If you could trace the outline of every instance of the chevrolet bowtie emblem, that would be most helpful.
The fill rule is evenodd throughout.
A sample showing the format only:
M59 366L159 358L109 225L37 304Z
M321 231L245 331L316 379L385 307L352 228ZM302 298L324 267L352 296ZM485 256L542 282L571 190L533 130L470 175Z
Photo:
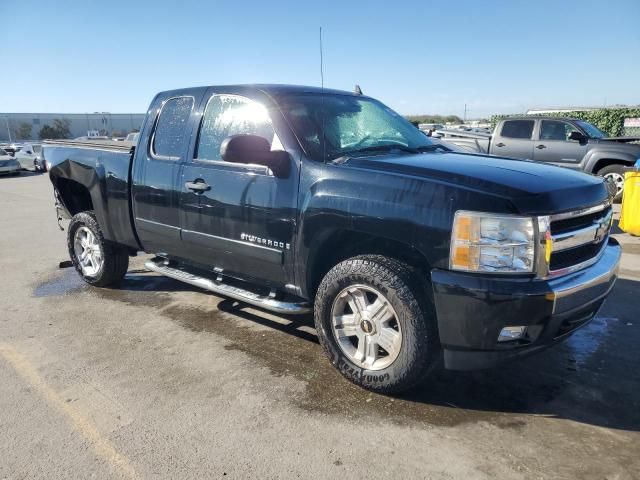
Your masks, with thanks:
M604 217L604 218L594 221L595 224L597 224L597 228L595 232L594 241L596 243L600 243L607 235L609 228L610 220L609 216Z

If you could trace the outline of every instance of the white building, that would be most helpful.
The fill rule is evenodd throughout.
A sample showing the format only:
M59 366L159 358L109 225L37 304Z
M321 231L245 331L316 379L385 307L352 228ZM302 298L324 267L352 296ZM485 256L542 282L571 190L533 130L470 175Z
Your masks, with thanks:
M87 131L98 131L107 136L123 136L132 131L140 129L145 116L145 113L120 113L114 114L106 112L82 114L66 113L0 113L0 142L30 140L38 140L40 130L46 125L53 127L55 119L67 119L70 123L69 127L72 138L88 135Z

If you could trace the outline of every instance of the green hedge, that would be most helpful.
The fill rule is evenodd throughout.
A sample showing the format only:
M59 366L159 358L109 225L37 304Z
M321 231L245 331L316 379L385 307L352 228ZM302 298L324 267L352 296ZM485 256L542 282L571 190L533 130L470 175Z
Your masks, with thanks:
M631 117L640 117L640 108L614 108L610 109L603 109L587 111L558 112L546 114L535 114L530 116L543 116L560 117L580 119L591 123L612 137L623 136L624 132L624 119ZM495 127L496 123L501 120L515 115L495 115L491 117L492 128Z

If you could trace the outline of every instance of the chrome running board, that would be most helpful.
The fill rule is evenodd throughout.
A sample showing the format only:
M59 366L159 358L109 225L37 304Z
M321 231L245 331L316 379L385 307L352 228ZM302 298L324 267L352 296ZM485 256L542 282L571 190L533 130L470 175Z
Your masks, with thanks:
M160 257L156 257L145 262L145 268L160 274L213 292L217 294L277 313L284 314L305 314L312 311L311 306L305 302L287 302L275 299L275 295L262 295L237 287L228 284L222 283L222 275L218 273L216 280L197 275L180 268L171 265L168 260Z

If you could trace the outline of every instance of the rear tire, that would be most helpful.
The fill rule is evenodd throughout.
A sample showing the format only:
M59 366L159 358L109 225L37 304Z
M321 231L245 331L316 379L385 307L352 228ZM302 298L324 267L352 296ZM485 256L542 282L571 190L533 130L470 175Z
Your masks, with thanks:
M73 265L84 281L94 286L103 287L119 284L128 270L129 257L127 250L122 247L106 242L93 212L88 211L76 214L71 220L68 229L67 242L69 252Z
M362 255L341 262L328 272L319 286L315 301L315 321L318 337L332 364L350 381L367 389L382 393L396 393L414 387L435 365L440 350L434 312L423 281L415 270L403 262L378 255Z
M624 187L624 176L627 169L624 165L617 164L613 164L603 168L598 171L598 175L602 176L606 179L610 179L615 185L617 190L616 194L614 198L614 202L619 203L622 199Z

